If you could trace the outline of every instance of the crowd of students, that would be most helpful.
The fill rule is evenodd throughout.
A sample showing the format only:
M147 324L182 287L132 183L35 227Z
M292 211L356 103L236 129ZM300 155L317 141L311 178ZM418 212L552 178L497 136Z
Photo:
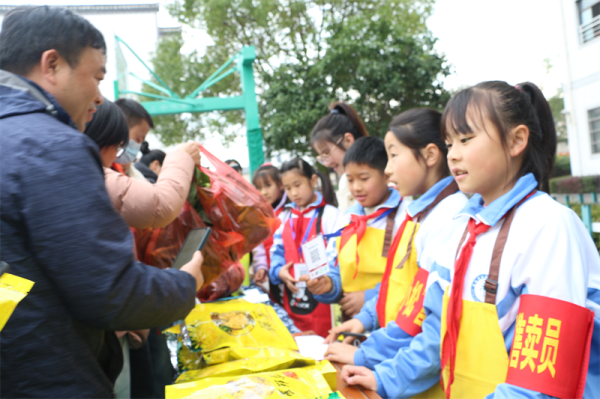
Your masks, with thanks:
M381 139L370 135L353 107L337 102L312 130L310 142L319 162L339 174L338 192L334 192L329 177L299 157L278 166L262 165L251 180L283 223L273 236L252 251L253 281L269 285L272 298L283 306L300 330L317 332L330 344L326 358L344 363L343 380L375 390L383 397L500 397L600 397L600 256L578 216L547 195L556 149L556 132L548 103L536 85L488 81L458 92L441 112L426 108L408 110L395 117ZM140 163L133 164L153 121L140 104L132 100L106 101L97 88L105 73L106 47L102 35L86 20L63 8L21 7L6 15L0 35L0 202L0 253L15 274L36 283L2 331L0 397L62 397L161 396L173 377L165 342L155 328L184 318L194 306L195 293L202 284L200 252L180 270L159 270L137 262L129 228L163 227L175 219L185 201L194 168L201 162L196 142L185 144L168 154L144 150ZM311 279L306 273L304 247L323 248L327 272ZM371 333L359 348L338 340L339 335ZM343 323L333 329L333 303L340 303ZM128 357L131 370L122 371L123 356Z
M409 109L392 120L383 140L369 135L355 110L345 103L332 104L331 112L317 123L311 134L311 148L320 155L316 159L340 175L340 189L334 197L328 177L319 175L306 160L295 158L280 166L264 165L254 175L253 182L283 222L271 241L254 250L253 264L256 282L270 281L271 296L282 304L299 329L320 334L330 345L325 358L347 364L341 376L349 385L358 384L377 391L384 398L433 397L600 397L600 257L591 238L576 214L547 195L556 149L556 132L548 103L537 86L527 82L515 86L492 80L458 92L442 112L426 108ZM327 275L311 278L296 265L306 263L303 245L316 239L325 241L328 267ZM340 303L343 323L332 329L331 304ZM355 334L371 333L359 347L350 344ZM349 332L343 343L337 339Z

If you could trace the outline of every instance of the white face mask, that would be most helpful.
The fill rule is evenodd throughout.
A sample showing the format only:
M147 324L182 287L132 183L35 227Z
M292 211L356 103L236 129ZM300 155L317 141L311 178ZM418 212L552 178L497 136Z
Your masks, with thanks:
M141 143L138 143L130 139L128 145L125 150L115 161L116 163L121 164L130 164L135 161L139 152L141 147Z

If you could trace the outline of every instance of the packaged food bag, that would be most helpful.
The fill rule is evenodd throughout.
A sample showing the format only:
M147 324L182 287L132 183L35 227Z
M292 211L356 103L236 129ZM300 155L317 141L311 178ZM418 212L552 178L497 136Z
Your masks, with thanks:
M316 364L315 360L310 358L299 358L296 356L284 356L280 357L258 357L236 360L223 363L199 370L192 370L184 372L177 378L176 383L180 383L199 380L210 377L224 377L244 375L302 367Z
M308 368L300 369L289 370L234 377L219 377L207 378L197 381L167 386L165 390L166 399L198 398L225 399L240 399L244 398L261 399L283 399L328 398L332 391L326 381L318 370Z
M177 353L180 372L191 370L197 370L212 366L218 365L223 363L246 359L257 358L291 358L310 362L312 360L301 355L296 351L288 349L265 347L258 348L244 347L224 348L205 353L194 352L183 344Z
M33 286L35 282L7 273L5 273L0 276L0 331L3 329L7 321L14 311L17 305L29 292Z
M270 204L266 202L256 189L231 167L220 160L200 145L200 151L207 160L211 163L214 169L200 168L202 172L210 179L210 186L197 184L199 179L195 179L197 195L208 218L216 229L230 234L230 241L235 241L235 235L240 238L231 247L233 260L238 260L273 234L280 225L280 220L276 217Z
M226 347L259 347L268 346L279 348L298 350L295 340L270 306L262 304L254 304L241 299L201 304L197 305L185 319L193 350L197 352L207 352Z

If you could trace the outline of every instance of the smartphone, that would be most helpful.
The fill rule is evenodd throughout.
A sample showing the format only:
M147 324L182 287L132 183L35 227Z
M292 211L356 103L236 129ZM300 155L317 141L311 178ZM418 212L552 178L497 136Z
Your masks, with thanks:
M198 228L190 231L185 240L178 254L171 267L171 268L180 269L184 265L191 261L195 252L202 250L208 239L211 232L211 228Z

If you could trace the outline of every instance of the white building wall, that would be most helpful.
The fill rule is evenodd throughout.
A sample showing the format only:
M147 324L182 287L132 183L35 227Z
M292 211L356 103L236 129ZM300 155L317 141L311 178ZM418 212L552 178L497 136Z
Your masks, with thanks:
M579 31L579 11L575 0L562 0L564 43L563 55L566 61L566 74L563 84L564 96L572 174L576 176L600 175L600 153L592 154L591 140L588 116L588 110L600 107L600 36L585 43L581 43Z

